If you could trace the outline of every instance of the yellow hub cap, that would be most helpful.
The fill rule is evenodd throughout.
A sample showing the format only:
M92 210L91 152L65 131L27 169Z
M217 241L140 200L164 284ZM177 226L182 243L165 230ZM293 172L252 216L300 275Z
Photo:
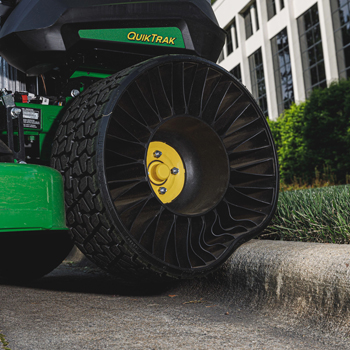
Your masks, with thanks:
M167 180L171 173L169 167L165 164L158 161L154 161L149 164L149 165L148 169L149 177L152 182L157 185L159 185L163 183Z
M147 158L146 160L147 164L149 181L154 191L160 200L164 203L170 203L180 194L184 186L185 180L185 169L181 158L175 149L163 142L154 141L150 143L147 153Z

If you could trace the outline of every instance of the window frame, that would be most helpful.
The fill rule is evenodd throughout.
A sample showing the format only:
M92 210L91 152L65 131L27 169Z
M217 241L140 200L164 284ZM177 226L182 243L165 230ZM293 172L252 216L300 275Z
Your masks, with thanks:
M324 58L319 16L318 13L318 5L316 3L301 15L297 18L298 30L301 54L305 92L307 97L308 97L314 88L323 88L327 86L327 82L325 70ZM321 54L322 58L319 58Z

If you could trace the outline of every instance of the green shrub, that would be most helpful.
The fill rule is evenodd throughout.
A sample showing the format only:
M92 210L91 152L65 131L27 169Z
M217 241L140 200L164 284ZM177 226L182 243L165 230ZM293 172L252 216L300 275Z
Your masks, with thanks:
M310 183L321 174L327 174L332 177L332 181L336 180L341 183L347 182L350 165L350 80L332 84L328 88L314 90L307 101L298 105L294 104L275 121L268 121L276 144L280 166L281 180L286 183L300 181Z
M281 136L280 145L278 152L280 167L281 178L282 178L287 182L291 182L294 177L305 179L305 169L307 154L307 150L305 146L305 141L303 129L304 121L304 113L305 103L298 104L300 105L293 104L290 109L285 111L280 127Z
M271 120L268 118L267 117L267 121L271 131L276 147L277 150L280 149L281 145L281 118L279 118L275 121Z
M286 182L292 182L294 178L305 179L305 162L307 150L306 150L303 130L304 120L304 116L305 102L298 105L294 104L287 110L275 121L268 120L269 125L274 139L277 150L280 168L281 179Z
M312 93L308 102L305 108L304 129L304 135L305 145L308 151L308 165L307 170L311 174L316 166L320 171L323 166L327 167L331 173L334 173L339 180L343 181L350 168L350 153L349 149L350 143L350 81L342 81L338 83L333 83L330 87L320 90L316 90Z

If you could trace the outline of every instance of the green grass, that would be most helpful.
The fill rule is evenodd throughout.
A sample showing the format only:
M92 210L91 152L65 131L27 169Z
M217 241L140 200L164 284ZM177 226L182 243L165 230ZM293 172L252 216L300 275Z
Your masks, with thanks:
M2 346L2 349L5 350L12 350L6 345L10 345L9 344L6 340L4 335L1 333L1 329L0 332L0 346Z
M337 243L350 243L350 185L343 185L329 187L301 190L282 192L280 194L277 210L275 216L262 237L264 239L273 239L288 240L310 242Z

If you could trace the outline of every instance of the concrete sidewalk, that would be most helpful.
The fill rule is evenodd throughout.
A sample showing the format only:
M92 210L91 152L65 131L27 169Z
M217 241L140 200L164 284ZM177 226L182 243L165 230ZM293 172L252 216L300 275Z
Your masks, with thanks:
M220 269L208 277L198 280L185 281L181 282L177 289L186 290L191 294L196 293L198 296L222 301L231 304L244 302L251 307L265 310L290 313L319 324L327 323L327 328L338 329L343 329L346 333L350 331L350 245L343 245L259 240L253 240L240 247ZM88 262L77 252L75 256L69 256L72 260L83 265Z
M8 348L14 350L94 350L99 349L124 350L232 350L350 350L349 336L344 332L330 332L316 324L312 325L299 317L288 317L282 312L273 312L270 307L264 312L248 308L239 301L235 304L232 303L232 295L228 293L222 302L216 300L216 295L207 290L200 291L175 284L163 290L158 287L152 292L138 289L124 290L118 280L96 268L80 267L68 264L63 264L58 268L43 278L26 285L15 285L0 283L0 332L2 339L9 342ZM192 281L189 286L193 287L198 282Z

